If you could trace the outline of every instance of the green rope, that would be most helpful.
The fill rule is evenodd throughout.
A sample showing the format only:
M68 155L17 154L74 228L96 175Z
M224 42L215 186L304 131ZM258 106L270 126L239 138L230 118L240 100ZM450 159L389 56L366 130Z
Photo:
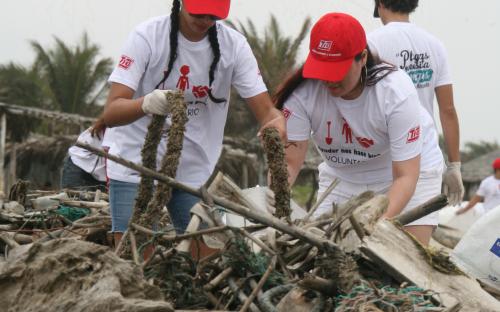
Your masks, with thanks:
M336 297L336 301L337 305L335 310L336 312L345 311L362 311L368 305L373 305L385 311L413 311L424 308L437 307L432 303L431 298L434 293L415 286L410 286L402 288L395 288L388 286L375 289L371 287L365 282L355 287L346 295L340 295Z

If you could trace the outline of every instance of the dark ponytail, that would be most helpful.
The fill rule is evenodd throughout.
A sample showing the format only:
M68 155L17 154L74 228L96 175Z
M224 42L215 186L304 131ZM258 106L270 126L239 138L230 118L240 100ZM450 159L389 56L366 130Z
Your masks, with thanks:
M170 52L168 64L167 69L164 73L162 80L156 85L155 89L157 89L166 81L172 70L175 61L177 57L178 37L179 28L180 12L180 0L173 0L173 3L170 17L171 21L171 27L169 36L170 46Z
M366 71L362 70L361 74L362 76L361 80L365 82L365 86L372 86L376 84L392 72L397 70L397 67L381 60L377 57L375 57L367 45L366 49L368 54L367 56ZM357 61L361 60L361 53L355 56L355 60Z
M214 57L209 71L209 88L208 95L211 100L216 103L222 103L227 100L223 98L215 98L212 93L212 89L211 86L215 79L214 76L218 63L221 57L220 48L218 39L217 28L217 22L208 30L208 36L213 53Z
M302 74L303 70L303 64L301 67L290 75L286 79L281 85L279 85L275 94L273 97L273 102L276 108L281 110L284 104L289 97L300 85L305 79Z

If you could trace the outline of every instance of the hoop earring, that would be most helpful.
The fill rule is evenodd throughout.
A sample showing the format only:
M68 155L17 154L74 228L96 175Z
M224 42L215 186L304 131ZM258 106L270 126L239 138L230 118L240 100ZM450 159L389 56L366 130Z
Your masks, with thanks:
M364 82L366 82L367 76L367 67L365 63L364 68L365 78L364 80L366 81L363 81L363 76L361 73L360 81L361 85L364 85Z

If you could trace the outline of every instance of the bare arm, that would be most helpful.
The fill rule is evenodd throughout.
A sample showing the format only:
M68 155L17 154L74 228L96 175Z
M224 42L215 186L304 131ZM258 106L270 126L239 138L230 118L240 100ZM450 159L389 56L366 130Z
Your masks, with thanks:
M270 127L276 127L280 134L282 141L286 143L286 123L285 119L283 115L279 110L275 108L268 93L264 92L251 98L247 98L246 101L260 125L261 126L261 130Z
M457 216L458 214L462 214L464 213L475 206L478 203L483 201L484 199L484 198L476 194L476 196L475 194L464 208L460 209L456 212Z
M134 122L145 115L141 107L143 102L143 97L136 99L132 99L135 92L134 90L122 84L116 83L112 83L103 115L103 119L105 124L110 127L125 125Z
M460 141L459 128L458 116L454 105L452 84L437 87L435 90L437 100L439 108L440 120L442 125L444 138L445 140L448 157L449 162L460 162L460 158L459 145Z
M285 155L289 176L288 181L290 186L293 185L297 177L304 162L307 152L308 145L308 141L287 142L285 146Z
M411 159L403 161L395 161L392 163L393 177L393 182L388 192L389 204L387 211L382 217L389 218L399 215L414 194L419 175L420 165L420 155Z

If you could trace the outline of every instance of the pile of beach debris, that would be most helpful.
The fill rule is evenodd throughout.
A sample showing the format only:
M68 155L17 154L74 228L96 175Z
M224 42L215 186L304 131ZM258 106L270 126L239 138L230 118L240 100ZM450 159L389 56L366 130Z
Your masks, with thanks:
M334 213L312 220L312 212L294 220L275 217L268 207L262 207L260 198L239 188L223 175L219 173L205 193L202 201L194 207L192 220L185 234L177 234L166 226L163 231L153 231L132 223L138 234L128 247L114 246L107 240L110 223L107 195L101 192L67 191L55 193L28 190L19 183L11 193L12 199L4 202L0 214L0 250L5 260L0 263L0 305L14 311L162 311L211 309L222 311L499 311L500 303L481 289L477 283L457 270L445 256L422 247L395 222L377 221L387 206L387 197L367 192L336 208ZM442 197L423 207L433 209L443 205ZM153 255L144 260L146 246L154 246ZM402 216L398 222L407 223L418 216ZM245 219L246 224L231 222L235 216ZM139 244L140 235L148 239Z
M276 129L265 129L262 134L270 172L272 196L263 188L256 192L243 191L221 173L214 175L199 189L193 189L174 180L181 152L186 119L182 95L173 92L167 96L173 105L168 140L168 150L157 171L156 156L166 118L153 116L142 152L143 167L82 143L77 145L141 173L142 177L132 217L121 241L115 246L109 242L110 219L107 195L100 192L68 191L50 194L29 190L25 183L19 182L9 194L9 200L2 203L0 213L0 306L7 311L273 311L482 311L500 311L500 302L484 291L476 281L458 270L449 260L448 255L423 247L401 227L445 206L447 202L445 197L438 197L393 220L378 220L388 207L387 197L369 192L362 193L318 218L313 217L318 206L337 185L335 180L308 213L292 210L282 143ZM191 210L192 218L185 233L178 235L172 227L166 207L173 187L200 197L200 201Z

